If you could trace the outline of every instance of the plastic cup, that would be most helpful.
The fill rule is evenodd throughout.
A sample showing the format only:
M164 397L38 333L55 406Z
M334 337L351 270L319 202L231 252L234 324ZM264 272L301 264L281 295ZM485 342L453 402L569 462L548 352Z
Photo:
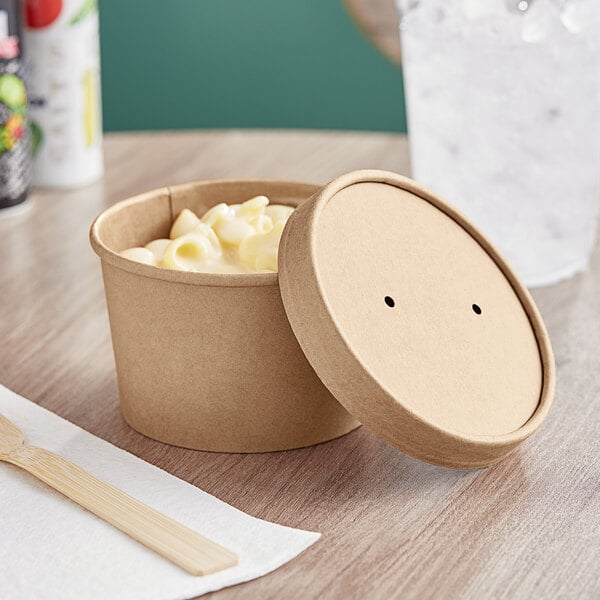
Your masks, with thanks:
M594 246L600 205L600 28L600 4L595 0L573 2L498 0L431 0L409 1L397 0L401 13L401 35L413 177L454 204L492 239L528 286L547 285L586 269Z

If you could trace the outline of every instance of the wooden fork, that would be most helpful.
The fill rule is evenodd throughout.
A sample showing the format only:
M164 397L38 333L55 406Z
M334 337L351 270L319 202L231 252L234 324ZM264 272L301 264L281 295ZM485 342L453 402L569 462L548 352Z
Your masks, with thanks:
M24 434L11 422L0 413L0 460L20 467L80 505L152 550L194 575L207 575L236 565L239 559L235 553L206 538L119 490L59 456L43 449L24 444Z

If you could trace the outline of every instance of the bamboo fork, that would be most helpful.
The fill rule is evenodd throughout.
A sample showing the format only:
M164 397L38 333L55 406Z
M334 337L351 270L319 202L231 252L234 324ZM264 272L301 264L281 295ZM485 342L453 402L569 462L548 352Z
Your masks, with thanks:
M24 444L24 434L10 421L0 413L0 460L20 467L136 540L194 575L207 575L237 565L238 559L236 554L197 533L128 495L111 485L98 479L81 468L46 450Z

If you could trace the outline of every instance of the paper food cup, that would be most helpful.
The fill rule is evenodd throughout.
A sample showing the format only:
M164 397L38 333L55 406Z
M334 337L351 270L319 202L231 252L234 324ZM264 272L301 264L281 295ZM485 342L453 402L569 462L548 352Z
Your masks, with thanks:
M353 430L360 425L329 392L307 361L290 327L280 295L277 274L208 274L166 270L128 260L117 254L124 249L147 244L152 239L167 237L174 217L185 207L200 215L219 202L238 203L257 195L267 195L271 202L295 206L319 190L319 186L305 183L263 180L200 181L159 189L119 202L102 213L91 226L90 241L101 260L116 366L121 408L125 420L136 430L157 440L188 448L224 452L264 452L302 447L333 439Z

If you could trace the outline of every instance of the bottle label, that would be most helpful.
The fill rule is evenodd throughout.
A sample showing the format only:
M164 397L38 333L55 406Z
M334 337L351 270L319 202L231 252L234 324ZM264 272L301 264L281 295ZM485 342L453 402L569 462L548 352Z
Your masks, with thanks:
M25 197L31 178L31 161L27 115L27 93L24 80L23 67L20 57L19 29L19 5L16 1L12 9L0 9L0 205L4 206L16 203Z

